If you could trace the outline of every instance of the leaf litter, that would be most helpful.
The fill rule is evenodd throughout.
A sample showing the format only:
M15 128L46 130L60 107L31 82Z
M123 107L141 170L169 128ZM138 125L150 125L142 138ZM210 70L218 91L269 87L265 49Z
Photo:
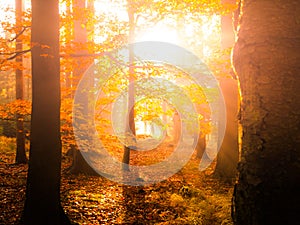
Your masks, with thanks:
M81 225L120 224L157 224L161 225L172 224L221 225L232 225L231 214L231 198L233 189L232 185L221 182L212 176L213 170L213 165L203 172L198 171L199 160L193 156L184 168L176 174L164 181L154 184L141 187L129 186L119 184L102 177L69 174L66 169L70 165L71 159L64 155L62 159L61 201L65 211L72 223ZM0 224L5 225L18 224L21 216L25 198L25 193L27 165L18 165L12 164L14 159L13 148L8 149L1 144L0 147ZM162 148L171 148L171 145L166 145ZM169 151L162 151L164 155ZM139 161L141 157L136 157ZM156 152L156 161L158 156Z

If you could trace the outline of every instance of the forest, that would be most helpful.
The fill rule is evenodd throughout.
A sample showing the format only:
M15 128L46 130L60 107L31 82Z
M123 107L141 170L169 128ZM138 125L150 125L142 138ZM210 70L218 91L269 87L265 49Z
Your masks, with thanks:
M9 0L0 3L0 225L98 225L106 224L251 225L296 225L300 224L300 58L300 1L294 0Z

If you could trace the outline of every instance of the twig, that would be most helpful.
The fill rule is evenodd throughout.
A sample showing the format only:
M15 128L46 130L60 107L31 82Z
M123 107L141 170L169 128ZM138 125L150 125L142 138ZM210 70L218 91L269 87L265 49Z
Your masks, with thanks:
M25 50L16 52L6 53L0 53L0 55L13 55L3 60L11 60L22 54L24 54L31 51L31 49L29 49Z
M23 28L18 34L17 33L15 37L7 41L12 42L14 41L24 33L27 29L28 28L30 28L30 26L27 26L23 27Z

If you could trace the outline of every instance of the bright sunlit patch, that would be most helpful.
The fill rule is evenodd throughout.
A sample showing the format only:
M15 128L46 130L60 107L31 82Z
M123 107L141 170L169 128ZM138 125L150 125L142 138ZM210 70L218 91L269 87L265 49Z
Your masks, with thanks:
M216 32L216 30L219 26L220 22L220 16L216 15L214 15L210 17L203 17L202 20L205 21L202 26L203 37L205 38L209 38L212 34Z
M192 23L188 24L185 26L185 33L188 37L192 37L195 31L194 28L194 24L190 24Z
M179 44L180 41L178 35L178 31L174 29L172 29L167 26L160 25L162 26L157 26L142 33L138 34L137 33L136 41L155 41L166 42L175 44Z
M2 1L0 7L0 21L2 22L6 22L15 23L15 14L13 10L15 9L15 0L5 0L7 1ZM30 0L23 0L23 11L25 11L31 8L31 4ZM5 38L5 30L0 25L0 37Z
M121 21L127 21L128 17L127 9L127 5L126 1L120 1L102 0L95 0L94 3L94 7L96 14L101 14L105 13L106 15L115 16Z
M14 15L12 11L5 11L8 9L12 9L14 8L13 1L4 1L6 2L1 2L0 11L0 21L2 22L6 21L10 21L12 24L14 21ZM4 30L1 25L0 28L0 37L5 38L5 34Z

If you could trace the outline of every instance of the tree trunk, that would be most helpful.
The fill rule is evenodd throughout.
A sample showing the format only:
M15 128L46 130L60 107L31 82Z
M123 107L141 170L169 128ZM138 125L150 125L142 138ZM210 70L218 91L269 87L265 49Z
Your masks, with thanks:
M16 146L17 144L15 163L19 164L23 163L27 163L27 159L25 145L24 122L23 124L24 118L20 113L16 113ZM16 70L16 99L19 100L24 100L24 93L23 89L24 87L24 83L23 70L18 68ZM15 2L16 12L15 10L16 20L16 26L18 31L17 34L21 32L22 28L22 21L23 1L21 0L16 0ZM20 52L23 50L22 39L23 38L17 37L16 40L16 52ZM23 59L22 54L16 57L16 62L20 64L21 66L23 63Z
M232 181L236 176L238 159L239 155L238 140L238 105L239 100L238 83L235 78L231 77L232 71L223 71L228 74L219 80L221 88L225 102L226 108L226 126L225 135L217 157L217 162L216 167L214 173L217 177L225 181ZM231 14L222 16L221 21L222 37L221 44L223 49L226 49L232 47L234 43L234 31L233 26L232 15ZM222 3L227 3L234 4L236 0L223 0ZM230 58L225 56L227 58L224 60L230 60Z
M59 41L59 21L58 0L50 0L46 1L32 0L32 31L31 35L32 51L32 108L31 131L31 140L29 164L27 182L26 197L22 221L25 225L51 225L70 224L70 223L62 208L60 201L60 184L61 162L60 122L60 76Z
M72 149L73 159L73 161L71 167L69 168L69 172L76 175L82 174L90 176L99 176L99 175L86 161L80 151L76 149Z
M182 126L181 125L181 121L179 113L176 110L173 116L173 143L176 145L181 141L180 138Z
M100 175L95 172L95 171L86 161L78 149L75 146L73 149L73 161L71 166L68 171L73 174L82 174L96 176ZM86 44L88 40L88 36L86 26L87 18L76 18L74 22L74 39L75 43ZM74 81L73 86L77 86L79 81L84 73L93 61L90 58L79 57L75 59L76 63L75 64L76 66L73 71L73 75L76 80ZM79 12L87 7L86 0L73 0L73 12ZM87 93L86 97L86 101L82 101L83 116L88 112L84 112L88 107L87 103L88 103L90 95L89 97ZM86 50L77 50L75 54L86 54L89 52ZM76 16L80 16L80 13L75 13Z
M135 137L136 132L134 118L135 114L134 110L135 98L134 81L135 83L134 66L134 49L132 45L130 45L129 48L129 76L128 97L128 123L126 123L125 134L126 135L131 137L132 136L128 134L132 134ZM128 7L129 29L129 44L133 44L134 42L135 29L134 12L133 5L132 7L131 1L128 1ZM130 147L126 146L124 146L124 150L122 162L123 162L123 170L127 171L129 170L130 154ZM135 138L134 141L135 143Z
M299 93L300 81L299 77L300 71L299 63L300 59L299 51L300 47L300 29L299 25L300 5L299 0L244 0L241 5L240 26L238 37L234 50L233 61L235 69L240 80L242 97L241 112L241 122L243 130L242 142L241 161L238 168L239 173L238 182L235 187L233 199L233 213L234 223L238 225L264 225L289 224L294 225L299 223L300 195L300 140L299 136L300 118L300 102Z
M206 148L206 135L199 135L198 141L195 150L196 148L196 157L197 159L201 159L203 156L204 152Z
M236 177L238 160L239 160L238 135L238 99L239 97L237 81L236 79L225 77L227 78L221 78L220 83L221 88L225 100L226 110L226 128L224 138L219 152L217 158L217 162L216 167L214 173L216 176L224 181L232 182Z

